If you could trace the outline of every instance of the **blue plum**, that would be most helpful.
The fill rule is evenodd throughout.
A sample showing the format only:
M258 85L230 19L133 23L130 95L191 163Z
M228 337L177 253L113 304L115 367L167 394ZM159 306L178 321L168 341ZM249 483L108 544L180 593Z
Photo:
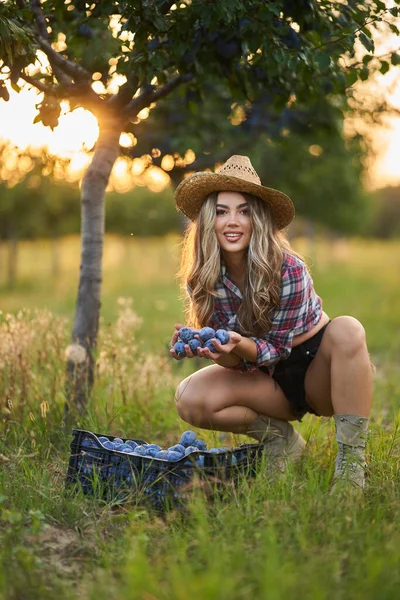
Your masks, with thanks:
M202 451L206 451L207 450L207 446L205 442L203 440L199 440L195 439L192 445L192 446L197 447L195 448Z
M167 451L167 460L172 461L177 461L183 458L183 454L179 453L181 452Z
M113 442L115 445L122 444L124 443L122 439L117 437L113 439Z
M212 353L217 353L217 350L214 345L211 339L209 340L207 340L204 345L204 348L208 348Z
M109 441L109 439L108 438L104 436L101 436L98 438L101 443L104 444L104 442Z
M146 451L146 455L149 456L153 457L157 457L157 456L161 449L159 448L161 447L147 447Z
M191 430L186 430L182 435L180 440L180 444L186 447L193 445L193 443L196 439L196 433Z
M127 440L126 443L128 445L133 449L137 447L138 443L132 440Z
M192 352L196 355L199 347L202 347L202 345L201 341L195 338L189 340L188 344Z
M218 329L220 330L217 330L214 337L223 345L227 344L228 343L230 338L229 333L228 331L222 329Z
M144 456L146 453L146 447L142 445L138 445L134 450L134 453L138 454L142 456Z
M167 450L162 450L157 453L156 458L167 460L168 452Z
M185 453L185 447L181 444L177 444L167 449L170 453L171 451L181 453L179 454L184 455Z
M148 444L146 447L147 451L151 450L155 450L160 451L161 449L161 447L159 445L155 444Z
M183 357L186 356L185 346L184 342L180 341L179 341L175 343L173 347L176 353L179 357Z
M198 452L199 450L199 448L193 445L192 446L188 446L185 450L185 455L187 455L193 452Z
M187 327L182 327L179 331L179 337L184 343L188 343L194 336L194 334L191 328Z
M89 438L85 438L82 442L81 444L83 447L90 448L97 447L96 443L91 439Z
M200 338L203 342L206 342L211 339L215 337L215 330L209 327L205 327L200 330L198 334Z
M110 450L114 450L115 448L115 447L114 443L109 440L107 440L103 445L104 447Z

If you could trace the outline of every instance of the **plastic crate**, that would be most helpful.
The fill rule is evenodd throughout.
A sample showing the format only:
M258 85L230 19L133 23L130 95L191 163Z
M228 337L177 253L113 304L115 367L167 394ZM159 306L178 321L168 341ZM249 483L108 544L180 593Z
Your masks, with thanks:
M231 450L216 454L203 451L194 452L175 462L155 458L130 454L104 448L98 438L104 435L112 442L116 436L92 433L88 431L73 429L72 434L71 451L66 482L67 487L78 484L85 494L96 495L106 500L133 501L147 504L158 511L184 504L192 487L198 482L209 481L216 487L228 481L234 481L244 474L250 477L255 475L263 452L263 444L245 444ZM204 466L196 466L196 458L204 456ZM133 439L137 444L145 444L145 440ZM124 442L129 438L121 438Z

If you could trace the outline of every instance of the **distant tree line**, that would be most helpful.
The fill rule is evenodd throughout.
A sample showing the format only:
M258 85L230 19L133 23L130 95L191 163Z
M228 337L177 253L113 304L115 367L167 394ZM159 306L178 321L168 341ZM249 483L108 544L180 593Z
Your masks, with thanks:
M370 227L370 234L376 237L386 239L391 238L400 237L400 186L388 186L374 192L373 217Z

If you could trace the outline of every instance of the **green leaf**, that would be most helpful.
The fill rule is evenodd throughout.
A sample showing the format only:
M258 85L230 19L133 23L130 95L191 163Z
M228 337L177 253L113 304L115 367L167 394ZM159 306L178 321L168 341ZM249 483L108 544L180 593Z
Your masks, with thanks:
M389 13L396 17L399 16L400 9L398 7L394 7L389 9Z
M33 125L34 124L38 123L42 121L41 115L39 112L35 117L33 121Z
M354 71L351 71L346 74L346 78L348 87L350 87L356 82L358 78L358 74L356 70L352 70Z
M14 91L18 93L21 91L20 85L19 87L17 83L15 83L11 82L11 86Z
M373 55L367 54L363 57L362 61L364 65L370 64L368 63L375 57L371 56Z
M370 73L369 72L368 68L364 67L364 69L363 67L359 73L360 78L362 81L366 81L368 78Z
M374 41L367 36L363 31L361 31L358 36L360 41L369 53L370 52L374 52Z
M391 64L396 66L400 64L400 55L395 52L391 54Z
M316 58L316 60L321 69L321 70L325 70L329 68L331 63L331 59L329 54L325 52L318 52Z
M390 67L389 63L386 61L381 61L380 73L384 74L387 73Z

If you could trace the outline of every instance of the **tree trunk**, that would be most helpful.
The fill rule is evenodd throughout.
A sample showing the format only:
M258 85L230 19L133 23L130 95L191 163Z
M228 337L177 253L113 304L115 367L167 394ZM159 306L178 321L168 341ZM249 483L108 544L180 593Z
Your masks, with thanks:
M81 260L79 285L74 324L71 343L67 351L68 362L67 367L66 396L67 401L64 414L64 423L67 423L69 408L76 408L81 414L85 409L94 379L94 351L97 339L101 297L103 243L105 224L105 192L113 166L119 153L120 124L109 120L106 125L101 126L100 133L93 159L83 179L81 199Z

